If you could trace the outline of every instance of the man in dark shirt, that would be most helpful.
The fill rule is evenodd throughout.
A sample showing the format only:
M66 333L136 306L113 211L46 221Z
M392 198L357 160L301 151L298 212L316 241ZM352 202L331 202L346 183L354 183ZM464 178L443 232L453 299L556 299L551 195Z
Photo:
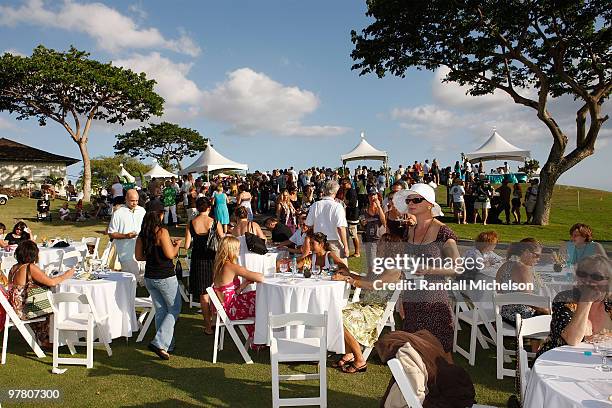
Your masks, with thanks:
M284 224L280 223L278 219L274 217L271 217L265 220L265 226L271 231L272 237L272 242L283 242L288 240L293 234L291 230Z
M509 181L505 178L502 183L502 184L497 190L499 194L500 203L499 205L498 212L500 215L502 210L505 212L506 224L510 224L510 216L511 200L512 192L509 186Z
M357 228L359 222L359 218L358 195L356 190L352 185L350 178L346 178L342 180L345 193L344 200L346 207L346 218L347 220L349 237L352 239L354 247L354 257L360 257L360 243Z

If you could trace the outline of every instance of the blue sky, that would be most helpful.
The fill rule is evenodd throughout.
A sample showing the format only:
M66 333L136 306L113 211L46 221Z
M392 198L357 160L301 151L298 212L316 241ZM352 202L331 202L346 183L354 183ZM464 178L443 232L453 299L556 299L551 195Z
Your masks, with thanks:
M216 149L233 160L249 164L251 170L293 166L299 168L315 165L340 166L339 155L349 151L358 143L361 130L372 145L389 153L392 166L436 157L441 163L451 165L464 152L475 150L490 136L493 127L511 143L531 150L534 157L544 164L552 139L531 110L517 106L502 93L478 98L465 96L465 90L456 85L442 84L443 71L427 72L411 70L405 78L363 76L352 70L350 29L359 30L367 25L365 1L351 0L319 1L191 1L59 2L27 1L4 1L0 9L0 50L27 55L39 44L64 51L72 44L91 53L94 58L144 72L158 81L157 90L166 100L164 120L195 129L211 139ZM18 121L6 114L0 114L0 135L60 154L80 157L78 150L62 127L53 122L40 129L35 121ZM603 165L612 154L610 125L606 124L598 143L596 154L562 176L561 183L612 190L612 182ZM141 123L130 123L122 128L97 122L90 135L89 149L92 156L112 154L114 135L138 127ZM552 102L551 109L571 138L575 127L575 104L569 99ZM76 165L69 169L70 174L77 175L81 169Z

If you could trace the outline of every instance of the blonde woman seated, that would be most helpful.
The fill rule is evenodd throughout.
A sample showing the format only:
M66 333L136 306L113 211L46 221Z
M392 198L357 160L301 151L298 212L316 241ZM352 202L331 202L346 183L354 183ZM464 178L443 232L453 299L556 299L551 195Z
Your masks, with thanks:
M383 283L394 283L400 280L402 273L398 270L385 270L379 275L370 270L366 276L357 275L352 273L341 273L334 275L333 280L344 280L355 288L361 288L360 298L359 302L349 303L343 310L344 337L346 354L331 366L339 368L345 373L351 374L366 371L367 363L363 356L361 346L370 347L377 341L377 325L384 313L387 303L393 294L393 290L384 290ZM391 257L398 253L397 243L387 241L392 237L386 233L380 240L377 255Z
M240 249L240 242L235 236L226 236L221 241L217 251L213 269L213 288L217 295L226 313L231 320L239 320L251 318L255 317L256 299L256 292L254 291L243 293L244 288L254 282L262 282L264 278L262 274L248 270L237 263ZM254 329L254 325L245 326L249 336L249 343L252 344ZM241 284L239 277L244 278Z
M243 206L239 206L235 209L234 214L236 218L236 223L235 227L231 230L231 234L236 237L244 236L246 232L256 235L261 238L265 241L266 237L258 223L248 220L248 216L249 214L247 208Z
M311 253L300 257L297 261L297 265L298 269L302 270L305 264L309 258L311 266L319 266L322 270L325 268L329 269L332 263L336 265L338 273L346 274L350 273L348 267L334 252L330 251L327 241L327 236L323 233L310 233L308 236L308 240Z

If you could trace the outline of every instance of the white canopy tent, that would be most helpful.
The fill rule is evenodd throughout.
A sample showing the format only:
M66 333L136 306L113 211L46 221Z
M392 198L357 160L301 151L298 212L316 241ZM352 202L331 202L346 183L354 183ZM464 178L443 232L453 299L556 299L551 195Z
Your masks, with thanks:
M223 156L214 149L212 145L208 145L206 149L195 162L186 168L179 172L180 174L199 173L207 173L208 177L210 172L221 170L240 170L247 171L249 165L235 162Z
M486 142L475 151L470 153L465 154L465 156L470 162L478 160L486 161L495 160L525 161L525 159L530 157L530 150L525 150L513 145L507 141L494 129L492 134Z
M125 170L123 164L120 164L120 170L118 174L119 177L122 178L126 178L130 184L135 182L135 177Z
M363 160L378 160L383 161L385 170L388 168L388 155L386 151L382 151L375 148L366 141L365 136L365 132L361 132L360 137L361 139L359 143L353 150L346 154L340 156L344 167L346 167L346 163L350 161ZM388 181L388 173L387 175L387 183Z
M168 171L163 168L156 162L152 169L150 170L146 173L144 175L145 178L164 178L177 177L177 175Z

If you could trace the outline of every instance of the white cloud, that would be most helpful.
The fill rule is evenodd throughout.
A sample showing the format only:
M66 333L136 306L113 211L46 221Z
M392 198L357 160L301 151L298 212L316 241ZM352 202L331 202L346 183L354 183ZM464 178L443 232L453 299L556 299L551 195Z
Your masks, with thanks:
M14 120L11 120L5 117L0 117L0 130L12 130L17 129L17 127L14 122Z
M21 23L64 29L72 31L85 33L94 38L100 48L112 52L133 48L149 48L160 47L193 56L198 56L201 50L193 40L183 32L178 39L167 39L155 28L140 28L133 19L124 15L112 8L100 3L93 3L83 4L66 0L58 10L46 9L44 0L29 0L20 7L0 6L0 25L7 26L15 26Z
M15 49L11 48L7 49L6 49L0 53L0 55L7 53L11 54L15 56L25 57L26 55L19 51Z
M113 65L128 68L138 73L142 72L146 73L147 78L156 80L155 90L165 99L167 105L174 106L184 104L198 105L202 95L197 85L192 81L186 78L193 64L191 63L176 63L162 56L157 52L153 52L147 55L135 54L129 58L113 61Z
M279 135L324 136L338 135L347 132L348 128L340 126L319 125L307 126L302 123L303 117L315 111L319 105L319 100L314 93L294 87L286 86L275 81L264 74L256 72L249 68L241 68L229 73L226 81L217 85L215 89L203 92L203 108L205 116L218 121L227 123L231 125L228 133L248 135L263 131Z

